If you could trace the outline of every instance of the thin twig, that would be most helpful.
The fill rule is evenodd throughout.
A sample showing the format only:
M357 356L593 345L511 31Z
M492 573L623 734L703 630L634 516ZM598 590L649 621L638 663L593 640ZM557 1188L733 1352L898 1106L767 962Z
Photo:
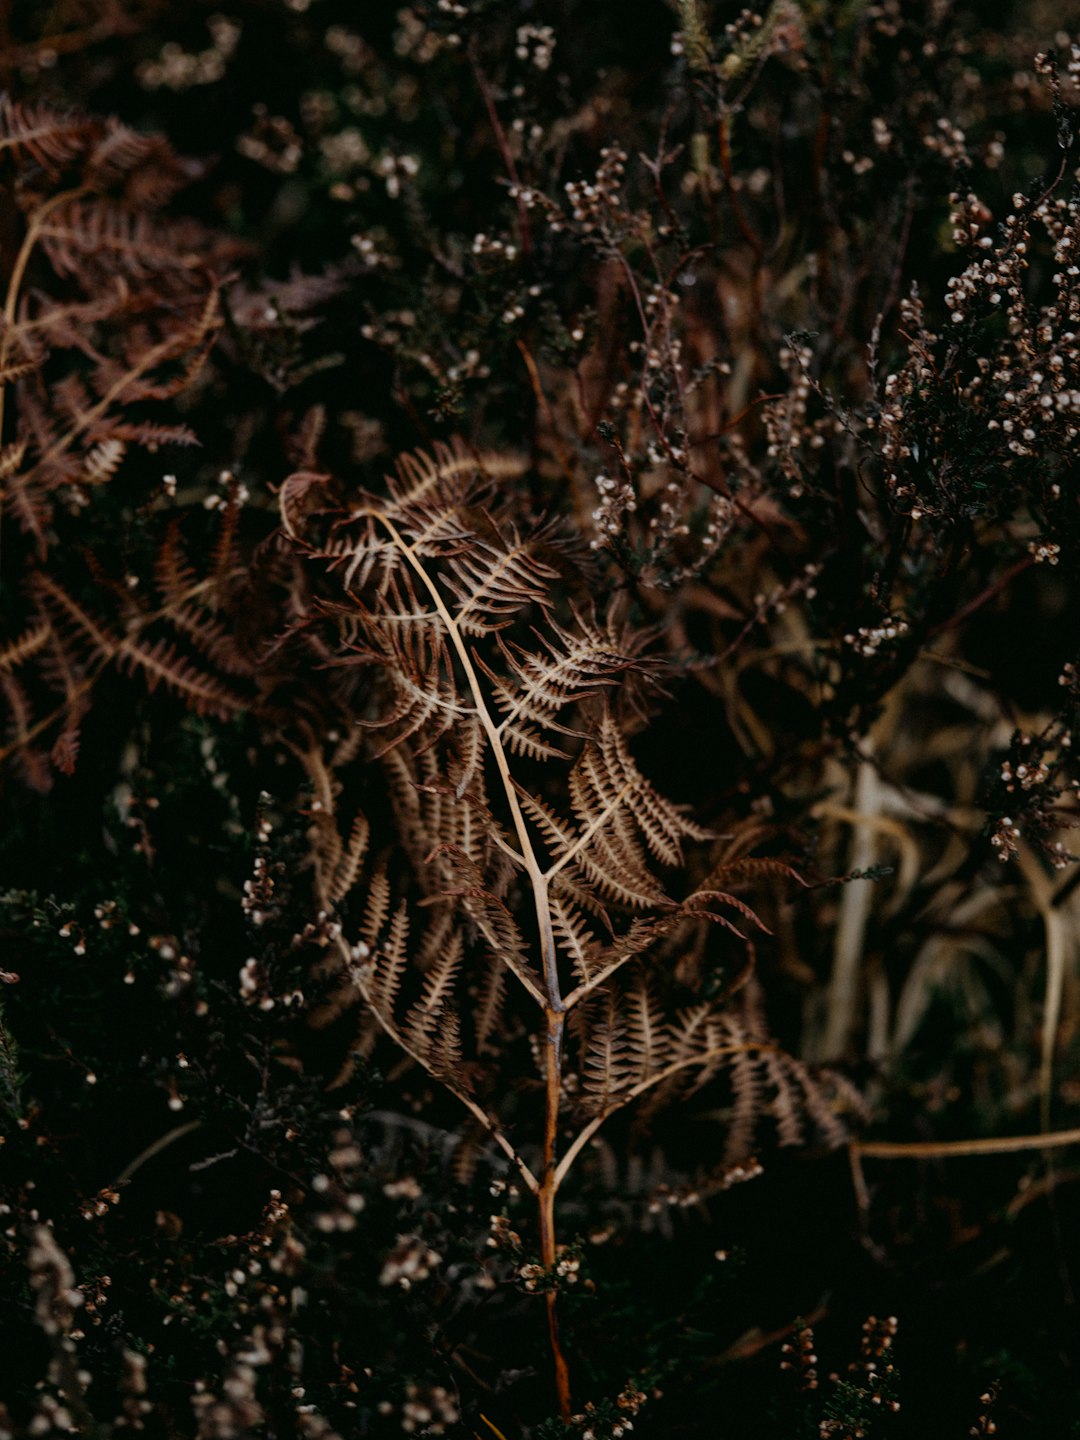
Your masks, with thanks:
M967 1156L980 1156L1041 1150L1080 1144L1080 1127L1060 1131L1051 1131L1020 1136L937 1142L889 1142L885 1141L851 1142L849 1148L858 1158L899 1159L943 1158Z

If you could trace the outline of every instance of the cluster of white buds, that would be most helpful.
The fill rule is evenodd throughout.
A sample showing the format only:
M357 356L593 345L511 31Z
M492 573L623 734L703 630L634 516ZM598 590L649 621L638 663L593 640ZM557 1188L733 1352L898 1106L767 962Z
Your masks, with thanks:
M1008 760L1001 765L1001 776L1006 785L1007 790L1013 792L1019 785L1022 790L1029 790L1043 784L1050 778L1050 768L1044 761L1033 764L1021 763L1014 768Z
M350 243L359 255L361 260L370 270L385 269L396 269L400 264L399 258L385 247L385 237L380 234L365 232L359 232L351 236Z
M194 87L211 84L221 80L240 40L241 25L222 15L215 15L207 22L211 38L210 46L198 52L187 52L178 43L170 41L163 45L157 60L140 63L136 72L139 83L147 91L166 89L181 91Z
M881 647L906 635L909 628L907 622L900 617L889 617L878 626L868 627L859 627L858 631L846 633L843 638L844 643L852 647L856 653L866 657L875 656Z
M579 1258L570 1254L563 1253L556 1261L554 1273L557 1278L565 1280L569 1284L574 1284L578 1281L581 1262Z
M409 6L397 11L398 28L394 36L394 50L398 56L422 65L431 63L444 48L456 48L462 41L457 33L443 34L429 26L424 18Z
M325 135L320 141L319 149L325 166L331 175L344 176L368 164L370 160L370 151L360 130L354 126L348 126L338 131Z
M417 1383L409 1381L404 1388L404 1399L401 1409L401 1429L409 1435L419 1431L425 1435L442 1435L460 1422L460 1410L456 1396L440 1384L423 1390ZM389 1417L394 1413L394 1404L388 1400L380 1401L377 1407L380 1416Z
M257 856L254 863L254 873L252 878L244 882L241 904L245 914L253 925L261 927L266 917L266 910L274 892L274 885L267 860L262 856Z
M618 212L627 158L627 153L618 147L606 147L601 152L601 161L593 181L567 181L564 187L573 219L584 235L596 235L613 244L620 237L614 220Z
M395 200L401 193L404 183L416 177L419 171L419 158L409 154L396 154L387 152L380 156L373 167L376 174L383 178L388 196Z
M84 1219L100 1218L109 1213L110 1208L120 1203L120 1194L114 1187L105 1187L94 1196L83 1202L80 1208L80 1213Z
M889 148L893 140L893 134L888 124L883 117L873 117L871 124L874 142L879 149L885 150Z
M101 929L106 930L110 929L122 921L118 911L118 906L116 900L106 900L95 906L94 914L99 923Z
M236 144L237 152L272 173L283 175L293 174L298 169L304 154L303 140L288 117L269 114L264 106L257 106L253 128L238 137Z
M599 533L591 542L591 547L596 550L622 535L624 528L623 519L637 510L637 496L631 485L624 479L617 479L602 473L596 476L594 482L600 494L600 503L592 513L592 519Z
M1056 566L1059 562L1060 552L1060 545L1056 543L1031 541L1028 546L1028 551L1033 557L1036 564L1047 563L1052 566Z
M943 117L938 120L936 128L925 135L923 141L925 147L953 165L967 163L968 157L966 133L951 120Z
M999 861L1004 863L1019 853L1019 847L1018 842L1021 835L1021 830L1013 821L1011 817L1005 816L999 820L995 832L991 837L990 844L997 852Z
M414 1201L420 1198L423 1192L421 1186L415 1177L408 1175L383 1185L383 1193L387 1198Z
M239 990L241 998L245 1004L252 1005L258 1004L259 1008L265 1010L273 1008L274 1001L268 994L265 974L259 961L254 957L249 957L239 971Z
M745 1183L758 1177L764 1173L763 1167L756 1157L752 1157L744 1161L739 1162L726 1168L719 1181L719 1188L725 1190L736 1184Z
M504 1214L490 1216L490 1232L486 1240L487 1247L494 1249L520 1249L522 1245L521 1235L513 1229L508 1216Z
M542 1265L535 1263L527 1263L520 1266L518 1270L518 1277L523 1283L525 1289L530 1292L535 1292L546 1273Z
M373 52L360 35L339 24L327 27L323 42L327 50L336 57L347 74L360 74L373 60Z
M793 1341L784 1343L781 1347L781 1353L785 1358L780 1361L780 1369L784 1371L798 1371L800 1390L809 1391L818 1389L819 1381L817 1368L818 1357L815 1351L815 1343L813 1331L809 1326L804 1326L796 1330Z
M489 235L484 232L478 232L473 239L471 248L473 256L500 261L514 261L517 257L518 251L516 245L505 241L499 237Z
M814 356L811 347L803 345L781 347L779 361L789 378L789 387L783 398L769 403L762 408L767 443L766 453L770 459L778 461L782 472L790 483L790 493L797 499L802 493L802 463L798 453L808 439L816 449L824 444L824 436L817 427L809 425L807 415L812 386L809 369Z
M432 1249L417 1235L398 1236L398 1243L383 1265L378 1281L384 1286L396 1285L403 1289L409 1289L414 1284L428 1278L434 1269L441 1263L442 1257L438 1252Z
M517 27L515 54L517 59L531 63L538 71L545 72L549 69L552 62L556 42L554 30L549 25L535 25L530 23Z

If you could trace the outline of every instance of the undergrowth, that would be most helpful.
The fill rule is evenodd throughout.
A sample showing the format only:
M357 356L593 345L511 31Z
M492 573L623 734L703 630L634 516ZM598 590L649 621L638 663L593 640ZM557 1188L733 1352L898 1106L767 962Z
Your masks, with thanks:
M360 15L342 0L35 4L2 19L0 429L0 799L0 1106L4 1119L1 1434L503 1437L1065 1435L1076 1428L1077 858L1077 438L1080 421L1079 48L1047 7L774 2L758 14L700 0L621 7L432 2Z

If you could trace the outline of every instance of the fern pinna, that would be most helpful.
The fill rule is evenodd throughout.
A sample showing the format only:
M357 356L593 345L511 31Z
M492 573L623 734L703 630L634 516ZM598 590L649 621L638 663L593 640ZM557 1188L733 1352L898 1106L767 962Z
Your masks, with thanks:
M557 527L521 518L516 484L523 463L458 447L403 458L385 493L342 500L330 478L309 469L289 478L280 493L283 527L312 567L311 599L294 632L336 674L340 700L355 723L346 737L298 746L313 786L313 857L324 933L339 959L343 986L330 1011L357 997L366 1016L361 1046L374 1044L373 1027L455 1095L508 1158L535 1199L551 1349L561 1411L570 1408L568 1369L558 1332L556 1199L582 1151L612 1115L637 1099L659 1105L725 1072L734 1091L727 1159L745 1160L762 1115L775 1114L782 1142L797 1143L807 1120L833 1144L843 1128L815 1078L769 1039L746 983L738 996L677 1007L669 958L705 926L753 954L748 932L765 927L736 889L765 870L798 879L781 861L741 856L658 792L637 766L630 741L658 694L647 634L629 625L615 604L603 611L589 603L588 557L573 553ZM338 816L344 764L361 754L383 767L408 864L382 854L368 859L369 825L355 816L348 834ZM532 1045L538 1071L536 1129L528 1130L524 1100L509 1124L499 1060L518 1043ZM715 852L699 883L677 898L668 891L686 880L688 846Z
M83 514L122 472L131 451L194 445L196 435L163 404L194 388L222 322L220 290L236 245L169 211L172 198L199 172L158 136L139 134L118 121L24 105L0 95L0 181L5 187L10 243L3 247L5 292L0 319L0 517L7 644L0 645L0 705L6 706L8 733L0 758L12 755L35 787L46 788L56 770L70 774L76 758L80 725L97 678L109 664L141 672L151 686L165 684L201 713L230 714L242 704L217 663L229 652L233 670L244 663L217 620L236 512L235 493L224 508L223 538L212 577L198 576L177 562L181 542L172 535L159 560L160 601L142 601L89 550L86 596L74 595L57 577L54 553L84 548ZM169 499L156 476L156 493L131 497L144 508Z

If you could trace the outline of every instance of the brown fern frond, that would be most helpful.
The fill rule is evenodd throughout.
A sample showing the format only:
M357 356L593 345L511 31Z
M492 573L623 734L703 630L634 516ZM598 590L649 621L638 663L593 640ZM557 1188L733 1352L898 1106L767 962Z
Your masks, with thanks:
M421 451L402 455L397 462L395 475L386 478L390 501L387 513L400 516L437 493L449 500L464 500L466 494L474 505L495 481L518 477L526 467L522 460L497 453L474 453L459 438L448 444L436 442L431 455Z
M175 519L169 523L164 540L157 552L154 564L155 581L162 598L169 606L180 604L190 599L198 584L198 577L187 556L183 544L180 522Z
M683 904L684 913L702 916L714 922L720 923L731 929L735 928L725 916L716 913L713 907L717 904L733 908L756 928L767 935L772 933L757 913L744 901L728 892L711 890L695 890ZM735 930L741 939L747 938L742 931Z
M22 378L40 369L42 361L40 355L24 354L10 354L0 367L0 385L6 385ZM16 464L21 463L21 454Z
M390 885L385 866L381 866L372 874L369 885L363 920L360 926L360 936L363 943L370 952L376 947L390 910Z
M363 813L357 813L350 835L334 873L328 892L328 899L332 905L337 905L347 896L357 882L368 847L370 835L370 827Z
M664 864L678 866L683 863L682 840L687 839L704 840L712 838L710 832L690 821L684 810L662 797L641 774L631 756L623 730L609 709L605 707L597 732L598 746L586 749L577 771L580 781L574 805L580 805L579 815L597 812L612 805L623 804L630 810L652 854Z
M701 884L702 891L715 887L725 881L752 879L765 875L794 880L799 886L805 886L806 882L792 866L774 857L742 855L735 858L721 860Z
M377 939L368 943L372 953L369 993L372 1005L389 1018L394 1014L401 985L408 963L409 917L407 905L403 900L394 914L385 936L380 941L375 928L378 916L386 902L380 889L373 897L374 906L365 917L363 928L365 934L375 934Z
M758 1123L765 1106L756 1056L749 1048L734 1052L731 1060L729 1075L733 1099L725 1138L724 1161L725 1165L733 1165L749 1157L753 1149Z
M78 754L81 723L90 706L89 688L77 670L59 634L50 626L48 653L43 659L42 670L48 682L62 693L65 701L65 710L62 730L54 742L51 753L52 762L61 773L68 775L73 773Z
M39 557L44 557L49 548L51 523L53 515L52 506L35 483L33 473L16 473L0 483L0 499L6 502L4 508L13 510L22 533L34 539Z
M413 503L396 518L399 528L417 556L427 559L453 556L467 549L476 539L476 530L467 512L464 500L454 495L448 496L438 494Z
M371 524L365 524L358 534L337 533L312 552L314 558L324 561L330 571L342 572L341 587L348 594L363 594L374 579L378 579L378 592L383 593L395 575L402 570L404 562L399 547L384 536L379 535ZM294 476L298 484L282 504L283 522L288 533L304 514L317 513L320 497L315 485L327 482L323 476Z
M105 123L104 132L88 154L85 174L86 182L101 191L122 188L124 203L133 208L159 209L199 174L201 167L194 163L181 161L164 136L135 131L111 116Z
M384 869L370 881L360 944L345 948L345 965L384 1032L405 1056L445 1083L507 1154L539 1201L543 1264L555 1265L554 1197L578 1155L611 1114L639 1099L650 1107L731 1079L730 1153L745 1154L764 1118L774 1120L782 1143L814 1129L833 1141L839 1122L811 1073L783 1055L769 1037L745 969L725 993L672 1016L667 995L692 978L682 960L693 945L703 967L712 961L710 926L724 927L753 954L741 924L769 933L740 883L763 875L793 875L787 866L729 850L684 900L670 899L660 878L665 867L686 873L689 845L717 838L653 786L636 763L628 737L645 711L655 665L645 654L651 637L624 624L618 606L598 620L585 579L561 558L551 529L524 517L513 486L495 487L496 468L460 444L401 459L382 494L343 503L330 478L317 472L317 416L295 446L300 469L281 487L282 538L305 566L290 633L307 658L331 675L335 708L385 781L395 822L394 890L407 897L390 917L390 882ZM522 1160L501 1127L499 1100L489 1115L463 1079L528 1040L542 1067L544 1124L538 1162ZM323 909L338 903L358 882L366 828L347 853L334 812L334 779L320 781L328 818L313 821L317 890ZM584 1117L577 1135L560 1154L565 1111L578 1103Z
M0 688L7 703L9 744L5 750L14 757L28 785L39 792L47 791L52 785L52 774L47 755L34 744L34 728L32 724L30 704L24 688L12 673L0 672Z
M520 927L504 901L485 884L483 875L478 866L464 852L456 852L448 847L444 852L452 868L445 881L444 895L455 899L462 913L475 928L492 954L535 996L541 992L540 980L530 959L528 948Z
M795 1083L801 1092L801 1105L827 1148L836 1148L845 1143L849 1137L849 1132L818 1078L796 1057L786 1056L786 1068L789 1079Z
M794 1072L796 1063L791 1058L766 1049L762 1054L762 1062L766 1079L774 1092L770 1108L777 1129L778 1141L781 1146L799 1146L805 1141L805 1113L801 1101L800 1087Z
M616 797L596 811L587 788L575 782L577 768L570 775L571 795L581 823L580 828L559 816L546 803L524 791L519 791L524 810L540 831L557 867L570 867L571 874L608 901L633 909L647 909L668 903L662 889L649 869L631 823L619 813L624 797Z
M466 1188L472 1185L488 1134L486 1130L470 1117L463 1127L451 1158L451 1168L455 1184Z
M248 707L244 697L231 690L215 676L202 670L189 659L180 654L175 645L163 638L151 644L138 638L126 637L115 648L122 666L129 670L140 669L145 676L148 688L152 692L161 684L180 697L197 714L229 719Z
M109 427L110 435L120 442L139 446L154 454L163 446L191 447L200 444L195 433L186 425L149 422L130 422L111 420Z
M506 998L506 983L507 969L498 953L489 950L488 963L472 1004L477 1051L481 1056L498 1054L500 1049L498 1041L502 1027Z
M514 753L533 754L540 759L549 743L540 734L547 727L567 736L583 734L558 723L555 717L566 708L594 697L641 661L621 647L611 627L605 632L574 610L575 630L566 630L549 617L544 629L532 632L541 649L530 649L498 637L500 652L508 673L505 680L484 664L485 671L492 683L496 706L501 713L499 732L505 734Z
M321 475L311 469L301 469L288 477L282 484L278 494L278 505L282 526L289 539L297 539L307 518L327 496L330 485L330 475ZM342 559L340 554L324 551L319 553L321 559L334 560Z
M561 951L568 957L575 973L582 983L588 982L595 971L602 967L596 953L597 947L594 933L584 914L568 897L555 892L551 898L551 917L556 943Z
M295 435L290 437L288 444L290 458L300 472L315 472L320 443L325 432L327 421L326 405L317 404L308 408ZM232 315L237 318L235 292L229 296Z
M110 480L120 468L128 449L124 442L115 436L111 436L91 445L82 457L81 481L90 485L100 484Z
M589 1027L581 1078L582 1094L586 1109L591 1113L602 1114L617 1106L634 1084L635 1066L627 1033L626 1021L614 993L607 995L597 1017Z
M54 111L43 105L35 105L14 101L5 93L0 96L0 153L6 152L18 160L28 158L50 174L57 174L83 153L98 129L97 123L85 116L72 112L65 113Z
M85 276L89 265L112 276L121 272L136 281L181 270L204 271L211 244L206 232L194 224L160 223L144 209L133 210L101 196L82 196L53 207L39 229L42 246L55 272L62 276Z
M453 930L436 963L426 975L420 999L410 1008L401 1029L412 1048L419 1054L430 1060L436 1070L447 1070L461 1065L459 1023L454 1007L453 989L461 967L463 949L461 933Z
M47 612L53 615L61 632L76 636L89 647L90 654L102 659L111 659L116 652L120 642L112 633L101 625L46 571L36 571L32 581L32 590L39 603L44 602Z
M48 642L52 633L50 625L47 621L41 620L31 626L15 639L0 647L0 672L13 671L42 650Z
M449 560L444 580L455 598L455 620L464 634L478 637L491 634L506 627L520 611L532 605L547 608L551 604L547 591L559 573L536 556L534 537L524 541L513 530L506 545L495 545L477 538L467 550Z
M630 1061L632 1065L632 1083L636 1084L649 1079L665 1068L671 1057L671 1040L666 1019L645 978L639 977L638 981L627 993L623 1002Z
M0 448L0 483L18 472L22 464L26 451L26 441L18 441Z
M475 713L473 705L463 702L454 683L451 664L439 616L420 606L410 588L401 598L401 607L388 615L369 615L366 627L366 643L345 644L345 653L335 662L340 666L375 665L386 678L393 696L390 706L380 716L360 718L358 722L370 728L393 731L383 745L386 750L421 732L429 736L428 742Z

